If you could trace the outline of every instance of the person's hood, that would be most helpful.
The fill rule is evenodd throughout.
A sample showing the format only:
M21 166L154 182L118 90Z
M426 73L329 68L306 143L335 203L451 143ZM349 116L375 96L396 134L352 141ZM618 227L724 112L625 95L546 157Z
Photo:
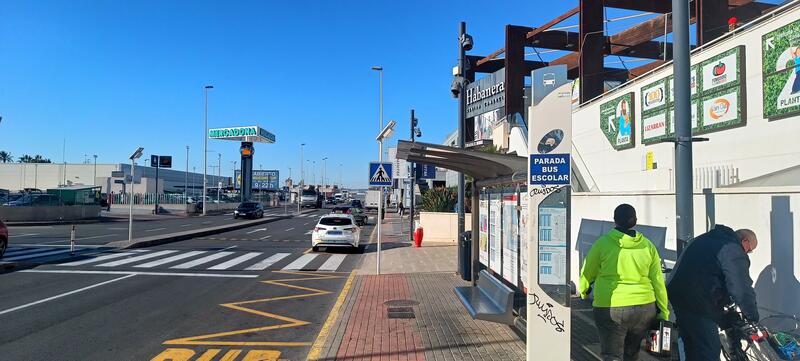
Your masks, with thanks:
M620 231L614 228L608 235L622 248L628 249L637 248L642 245L643 236L640 232L636 232L635 236L631 236Z

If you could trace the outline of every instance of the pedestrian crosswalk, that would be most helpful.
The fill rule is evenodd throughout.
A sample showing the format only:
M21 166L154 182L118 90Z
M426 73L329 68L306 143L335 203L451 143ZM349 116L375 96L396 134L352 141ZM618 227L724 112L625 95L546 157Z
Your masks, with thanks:
M31 262L47 263L57 267L74 268L80 267L107 270L117 268L138 269L189 270L236 271L262 271L270 269L292 271L323 271L332 272L339 271L349 255L342 254L298 253L275 253L251 251L221 250L189 250L163 249L149 250L145 249L127 250L118 250L91 248L76 249L74 253L70 255L70 249L63 247L36 247L34 248L10 248L0 262L26 261Z

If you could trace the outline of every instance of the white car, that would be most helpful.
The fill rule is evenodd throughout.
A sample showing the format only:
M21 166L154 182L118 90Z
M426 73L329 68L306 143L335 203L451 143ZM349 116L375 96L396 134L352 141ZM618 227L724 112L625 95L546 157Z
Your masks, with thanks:
M314 252L318 251L320 247L345 247L358 249L361 229L356 224L354 217L348 214L330 214L321 217L314 229L312 233L312 248Z

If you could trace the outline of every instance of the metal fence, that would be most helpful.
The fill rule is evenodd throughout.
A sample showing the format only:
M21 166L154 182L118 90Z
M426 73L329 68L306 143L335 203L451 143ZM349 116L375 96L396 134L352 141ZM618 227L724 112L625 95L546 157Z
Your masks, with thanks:
M202 198L202 196L188 196L181 194L162 194L148 193L142 194L138 193L133 195L134 205L140 205L167 204L185 204L198 203ZM221 194L218 199L216 195L207 196L208 202L232 203L239 202L240 198L236 195L232 196L224 194ZM130 204L130 194L122 193L120 194L112 194L109 199L110 204ZM256 201L267 202L271 202L279 196L272 194L256 194L252 199Z

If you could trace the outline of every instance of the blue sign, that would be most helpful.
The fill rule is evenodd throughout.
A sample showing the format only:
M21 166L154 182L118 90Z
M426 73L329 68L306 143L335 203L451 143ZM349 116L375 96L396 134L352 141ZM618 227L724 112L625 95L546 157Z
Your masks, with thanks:
M530 176L529 185L570 185L570 154L531 154L529 165Z
M371 162L369 165L369 186L392 186L392 163L387 163Z
M252 170L252 189L267 190L276 190L280 188L279 183L280 183L279 172L278 170ZM240 170L235 170L234 183L234 189L241 189L241 177Z
M436 167L432 165L427 164L417 163L416 166L416 172L415 177L418 179L436 179Z

